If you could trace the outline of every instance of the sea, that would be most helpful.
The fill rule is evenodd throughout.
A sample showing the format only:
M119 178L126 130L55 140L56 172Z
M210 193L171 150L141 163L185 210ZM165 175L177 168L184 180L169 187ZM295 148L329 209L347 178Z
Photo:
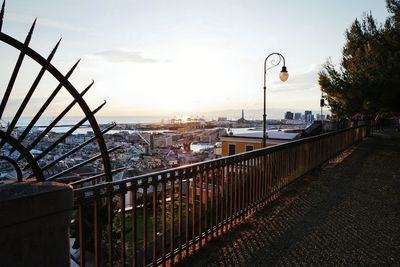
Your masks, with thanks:
M113 122L122 123L155 123L163 121L161 120L166 120L171 119L171 117L163 116L96 116L96 119L99 124L105 124ZM80 121L83 117L73 116L64 117L58 124L61 125L71 125L75 124ZM47 125L51 123L55 118L49 116L45 116L40 118L36 124L36 126ZM27 126L33 118L31 117L21 117L18 122L16 126ZM3 124L11 121L13 117L3 117L2 122Z
M168 116L104 116L96 117L97 123L105 125L114 122L121 124L128 123L134 124L157 123L166 122L172 118ZM58 125L51 130L54 132L61 133L66 132L74 125L80 121L83 117L74 117L66 117L56 124ZM51 123L55 119L52 117L42 117L36 122L35 126L39 128L44 128ZM74 131L74 134L85 134L89 131L91 131L91 127L90 127L88 122L86 121L83 126ZM261 130L263 129L245 128L230 128L229 130L233 132L233 134L239 134L254 130ZM32 118L30 117L21 117L16 125L20 127L25 127L31 122ZM1 121L1 125L5 126L13 119L10 117L4 117ZM143 132L152 132L150 133L159 132L161 133L169 130L165 129L160 129L156 130L142 131ZM121 130L110 130L109 133L111 134L123 131ZM122 130L132 133L138 131L134 130Z
M96 117L98 124L109 124L115 122L120 124L127 123L137 124L144 123L158 123L162 121L170 119L170 117L154 116L108 116L100 117ZM83 117L71 116L69 117L65 117L56 124L58 125L51 130L54 132L58 132L60 133L68 131L71 127L83 119L81 118ZM35 127L43 128L50 124L54 119L54 117L42 117L35 123ZM74 134L84 134L92 130L87 120L83 125L74 132ZM33 117L21 117L17 123L17 127L24 127L28 125L31 121ZM5 126L12 121L12 117L4 117L1 121L1 125ZM119 130L112 130L108 132L111 133L119 132Z
M98 124L108 124L114 122L121 124L128 123L135 124L156 123L160 123L163 121L167 121L171 119L171 117L163 116L106 116L102 117L96 117ZM66 132L74 125L80 121L83 117L66 117L56 124L58 125L51 130L51 131L61 133ZM36 122L35 126L39 128L43 128L50 124L54 119L53 117L42 117ZM88 122L86 121L83 126L77 129L73 134L85 134L89 131L91 131L91 127L90 127ZM30 117L21 117L16 125L20 127L25 127L31 122L32 118ZM246 132L251 128L232 128L233 133L236 134ZM1 121L2 125L5 126L13 119L10 117L4 117ZM152 133L157 132L163 132L168 130L159 129L161 130L153 130L147 131ZM110 130L109 133L114 133L119 132L122 130ZM125 130L131 133L136 132L135 130Z

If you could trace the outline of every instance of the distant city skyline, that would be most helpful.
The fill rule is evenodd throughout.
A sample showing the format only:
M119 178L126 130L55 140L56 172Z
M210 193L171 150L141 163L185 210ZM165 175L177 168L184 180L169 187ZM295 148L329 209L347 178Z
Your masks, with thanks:
M101 115L96 117L99 124L106 124L111 122L124 123L159 123L163 121L166 122L173 119L180 119L184 120L189 118L194 119L198 118L210 121L223 117L229 120L239 120L242 116L242 110L225 110L218 112L204 112L196 114L175 113L160 115L145 115L141 116L135 115ZM271 109L269 114L266 120L277 120L284 119L287 110L279 109ZM259 115L263 110L253 110L244 110L244 118L247 120L263 120ZM81 116L66 116L61 120L60 125L70 124L74 124L81 120ZM47 125L55 118L51 116L45 116L40 118L37 125ZM18 124L20 126L26 126L31 121L32 117L21 117ZM305 110L296 110L291 112L295 114L298 113L304 116ZM13 118L5 116L2 120L4 122L10 122ZM316 115L320 113L320 110L312 110L312 114ZM323 115L331 114L325 108L323 112ZM293 118L295 119L301 119L300 118Z
M285 111L302 112L309 109L318 114L320 91L317 80L317 73L327 58L331 57L334 63L339 63L345 31L355 19L370 11L380 24L387 16L385 1L366 0L325 2L319 1L245 1L117 1L22 1L7 1L2 31L22 41L36 16L38 21L31 43L32 47L46 57L59 38L63 37L60 47L52 63L65 73L78 59L83 58L71 80L80 92L94 79L95 83L85 98L93 109L105 99L108 103L97 116L193 116L212 113L224 115L237 110L239 119L241 108L247 110L249 119L262 119L262 75L264 58L271 52L280 52L285 56L290 79L284 83L278 81L279 67L268 71L267 82L267 118L283 118ZM5 116L13 116L15 110L38 71L38 66L27 60L24 64L16 88L8 104ZM1 63L0 91L3 95L18 54L4 44L0 44ZM43 80L24 116L31 116L54 88L55 82L50 79ZM59 95L47 112L47 116L58 114L71 98L65 92ZM79 110L75 109L68 115L80 115Z

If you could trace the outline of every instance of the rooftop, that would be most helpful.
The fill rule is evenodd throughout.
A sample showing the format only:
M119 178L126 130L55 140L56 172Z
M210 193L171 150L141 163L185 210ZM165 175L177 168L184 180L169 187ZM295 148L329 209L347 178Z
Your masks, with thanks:
M292 140L299 136L301 132L291 129L284 129L280 130L268 130L267 133L267 139L271 139ZM255 138L260 139L258 138L263 138L263 132L261 131L249 131L251 132L237 134L226 136L224 137L244 138Z

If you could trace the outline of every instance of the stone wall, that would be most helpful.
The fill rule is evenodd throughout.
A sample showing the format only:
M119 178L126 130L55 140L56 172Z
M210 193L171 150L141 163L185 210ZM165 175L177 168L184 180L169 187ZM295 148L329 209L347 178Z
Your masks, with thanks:
M69 225L70 225L73 195L72 188L68 185L52 182L35 183L27 182L4 185L0 185L0 266L60 266L70 266L69 243Z

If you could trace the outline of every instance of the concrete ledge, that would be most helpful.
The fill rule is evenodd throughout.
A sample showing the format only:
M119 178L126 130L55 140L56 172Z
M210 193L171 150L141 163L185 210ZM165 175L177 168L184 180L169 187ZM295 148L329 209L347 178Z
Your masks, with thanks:
M72 188L68 185L52 182L43 182L41 183L25 183L11 184L0 186L0 212L1 216L0 225L0 261L2 266L69 266L69 234L68 230L70 224L73 196Z

